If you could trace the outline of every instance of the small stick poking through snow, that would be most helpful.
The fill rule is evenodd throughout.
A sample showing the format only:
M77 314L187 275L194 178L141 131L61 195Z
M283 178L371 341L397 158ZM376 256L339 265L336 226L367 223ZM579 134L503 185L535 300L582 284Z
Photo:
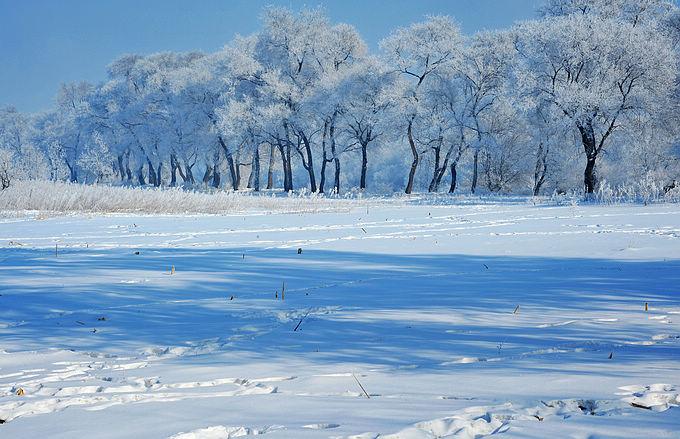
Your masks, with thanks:
M513 314L518 314L520 310L520 305L517 305L513 312Z
M299 328L304 320L308 315L310 311L308 310L304 316L303 316L295 327L293 331L296 332Z
M370 399L370 397L369 395L354 373L352 375L359 386L363 392L367 399Z
M281 299L282 301L285 300L285 282L286 281L282 282L282 286Z
M645 311L648 311L648 302L645 302Z

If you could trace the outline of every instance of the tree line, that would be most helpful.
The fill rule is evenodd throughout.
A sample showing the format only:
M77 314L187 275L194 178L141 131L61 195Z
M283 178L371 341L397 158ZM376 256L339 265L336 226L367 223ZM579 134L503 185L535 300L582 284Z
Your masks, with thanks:
M548 0L534 18L505 29L465 36L452 18L438 15L393 31L373 54L352 25L331 22L321 9L292 10L272 7L263 10L261 31L249 36L239 36L215 53L164 53L122 56L108 65L108 78L100 84L81 82L61 85L52 110L35 114L22 113L11 107L0 108L0 188L7 188L14 179L44 179L88 183L252 189L305 189L318 193L339 192L352 188L385 192L393 191L539 193L580 189L588 193L596 191L601 179L620 184L650 178L672 187L680 171L678 152L680 11L667 0Z

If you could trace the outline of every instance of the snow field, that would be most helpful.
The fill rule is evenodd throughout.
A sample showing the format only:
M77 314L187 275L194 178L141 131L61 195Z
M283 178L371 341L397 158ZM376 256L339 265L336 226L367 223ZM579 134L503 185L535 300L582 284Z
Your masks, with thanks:
M338 437L348 438L521 437L674 437L679 427L680 296L680 208L675 205L633 206L535 206L521 202L441 206L364 202L343 211L265 215L199 216L80 215L48 217L24 216L0 219L0 417L0 437L73 437L226 438L259 435L275 438Z

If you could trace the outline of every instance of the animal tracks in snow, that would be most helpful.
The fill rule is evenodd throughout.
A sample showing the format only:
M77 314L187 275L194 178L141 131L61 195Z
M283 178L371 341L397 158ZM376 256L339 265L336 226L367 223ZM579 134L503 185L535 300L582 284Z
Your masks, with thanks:
M0 396L9 402L0 403L0 417L5 423L21 417L57 412L76 405L87 410L100 410L116 405L149 402L166 402L190 399L230 397L269 394L278 392L275 383L297 379L293 376L280 376L256 378L218 378L210 380L187 382L164 382L158 377L126 377L128 371L142 370L148 366L148 361L115 363L112 359L107 361L59 362L53 370L32 370L39 373L28 374L24 371L3 375L0 379ZM206 393L205 388L215 389ZM13 383L6 381L11 379ZM75 383L87 383L82 385Z

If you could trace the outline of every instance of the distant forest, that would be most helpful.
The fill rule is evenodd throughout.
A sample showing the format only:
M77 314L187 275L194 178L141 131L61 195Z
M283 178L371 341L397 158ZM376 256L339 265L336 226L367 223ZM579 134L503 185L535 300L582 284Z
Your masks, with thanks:
M594 193L605 183L612 186L650 184L672 191L680 174L680 91L679 72L680 12L674 3L663 0L549 0L539 9L536 19L518 23L510 28L464 36L453 17L435 16L396 30L382 40L379 53L371 53L352 24L332 23L321 9L292 10L272 7L264 9L259 33L236 38L216 53L165 53L123 56L109 64L107 81L97 84L82 82L61 85L52 110L36 114L22 113L11 107L0 109L0 188L5 189L18 180L46 180L133 186L174 186L258 191L266 189L301 190L324 193L364 190L376 193L417 192L548 194L575 191Z

